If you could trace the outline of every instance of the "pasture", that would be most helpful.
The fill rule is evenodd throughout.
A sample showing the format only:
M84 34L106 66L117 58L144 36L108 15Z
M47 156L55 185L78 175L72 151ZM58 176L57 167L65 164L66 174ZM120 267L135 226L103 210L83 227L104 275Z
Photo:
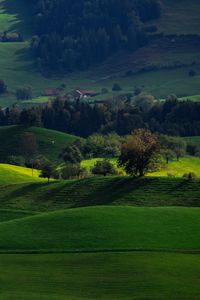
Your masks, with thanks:
M20 126L0 126L0 144L2 145L0 149L0 155L1 161L5 161L8 156L15 155L20 155L20 151L22 151L21 147L19 143L21 136L26 133L30 133L35 136L38 148L38 154L42 155L50 160L54 161L52 162L58 161L58 157L64 147L69 143L77 139L77 137L72 135L61 132L56 131L37 127L28 127L28 128Z
M101 300L140 300L144 299L153 300L167 300L171 299L178 300L198 300L200 292L200 281L199 277L200 267L200 256L196 254L137 252L128 253L123 253L57 254L33 255L15 255L17 254L0 255L0 266L1 270L0 277L1 284L0 299L39 300L82 300L86 299Z

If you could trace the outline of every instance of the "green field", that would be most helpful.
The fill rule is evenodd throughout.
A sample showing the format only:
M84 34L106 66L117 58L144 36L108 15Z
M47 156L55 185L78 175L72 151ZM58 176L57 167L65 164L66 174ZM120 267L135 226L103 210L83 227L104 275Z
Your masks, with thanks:
M38 170L25 168L26 167L21 167L12 165L4 164L0 164L0 185L7 185L19 183L28 182L42 182L45 180L40 178L39 177L40 172Z
M186 157L183 157L178 160L180 161L172 161L167 165L168 164L161 165L160 170L157 171L152 173L149 173L148 176L154 176L165 177L169 175L167 174L170 174L176 177L183 177L184 174L192 172L196 174L198 178L199 176L200 178L200 157L195 157L190 156ZM96 161L103 160L103 158L94 158L96 159L83 160L81 164L84 169L85 167L88 171L92 169L95 165ZM187 137L189 138L184 138L186 141L197 145L200 145L200 138L198 137ZM108 160L121 172L125 174L125 173L122 169L117 167L117 160L118 159L114 158Z
M68 142L72 142L78 138L75 136L52 130L42 128L34 127L10 126L2 126L0 129L0 145L1 143L0 151L0 155L1 161L5 161L8 156L15 155L20 151L20 146L18 145L19 137L25 133L31 133L35 135L38 147L38 153L53 161L57 161L59 155Z
M143 206L151 207L166 206L175 206L200 207L200 184L199 180L189 181L181 178L153 177L149 177L135 180L129 177L93 177L88 179L52 182L48 185L46 181L39 183L31 183L12 185L8 186L8 184L1 186L0 201L0 209L11 209L34 211L50 211L60 209L102 205L120 205Z
M96 207L71 209L42 214L0 223L0 251L10 251L63 252L68 251L72 252L81 251L88 251L92 252L99 251L103 251L138 250L200 250L200 246L199 233L200 227L199 208L148 208L123 206L113 207L98 206Z
M24 300L30 299L31 300L84 300L88 299L99 300L145 300L198 300L200 292L200 281L199 277L200 267L200 256L195 254L153 253L143 252L145 253L136 252L134 253L110 253L88 254L69 254L35 255L0 255L0 266L1 270L0 277L1 284L0 299L5 300L15 299Z

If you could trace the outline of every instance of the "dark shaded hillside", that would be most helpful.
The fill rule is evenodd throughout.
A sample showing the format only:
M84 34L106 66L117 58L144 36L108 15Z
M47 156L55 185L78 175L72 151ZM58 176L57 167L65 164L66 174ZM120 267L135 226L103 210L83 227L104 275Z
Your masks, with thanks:
M66 208L73 208L100 205L122 205L145 206L187 206L200 207L200 187L199 180L189 181L183 179L167 178L147 178L135 180L127 177L95 177L81 180L54 182L50 184L40 183L14 185L10 186L6 185L1 186L0 201L0 208L10 208L30 210L41 211L48 211Z

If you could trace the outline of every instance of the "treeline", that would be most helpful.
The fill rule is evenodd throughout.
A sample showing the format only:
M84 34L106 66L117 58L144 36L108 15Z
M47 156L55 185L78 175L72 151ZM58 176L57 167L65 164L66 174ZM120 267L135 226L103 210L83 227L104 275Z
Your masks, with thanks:
M100 104L90 104L84 101L65 98L58 98L54 101L42 107L20 110L16 107L7 108L6 110L0 110L0 125L6 125L19 124L25 126L41 126L47 128L74 134L79 136L86 137L97 132L105 134L111 132L115 132L120 135L130 134L134 129L141 128L146 128L154 132L177 136L187 136L200 135L200 103L187 101L178 101L175 96L170 96L165 102L156 101L152 96L146 95L141 95L133 99L129 98L110 100Z
M94 63L103 61L110 55L122 49L132 51L147 43L147 33L144 29L144 22L160 17L161 11L160 0L92 0L88 1L82 0L77 1L65 0L35 0L34 24L35 36L33 37L31 45L37 59L37 65L42 70L46 68L62 71L70 71L76 68L83 69Z

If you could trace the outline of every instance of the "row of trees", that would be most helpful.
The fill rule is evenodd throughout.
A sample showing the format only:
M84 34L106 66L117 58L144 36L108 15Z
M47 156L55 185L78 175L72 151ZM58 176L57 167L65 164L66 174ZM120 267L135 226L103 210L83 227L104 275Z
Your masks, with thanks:
M124 49L131 51L147 43L147 34L144 29L144 22L160 17L161 11L160 0L128 0L124 1L120 0L93 0L87 1L81 0L74 2L70 0L37 0L35 6L34 23L35 35L32 39L31 45L37 59L38 68L42 69L46 67L55 70L65 70L70 71L76 68L83 69L96 62L102 61L115 52Z
M102 103L90 104L84 101L77 100L66 97L58 98L54 101L43 106L27 109L21 111L16 107L7 108L6 110L0 110L0 125L6 125L19 124L25 126L42 126L46 128L52 129L74 134L79 136L86 137L96 132L105 134L111 132L115 132L120 135L130 134L134 129L141 128L146 128L154 132L177 136L191 136L200 135L200 103L187 101L179 101L171 96L164 102L156 101L154 97L141 95L138 99L133 99L128 96L124 96L109 100Z

